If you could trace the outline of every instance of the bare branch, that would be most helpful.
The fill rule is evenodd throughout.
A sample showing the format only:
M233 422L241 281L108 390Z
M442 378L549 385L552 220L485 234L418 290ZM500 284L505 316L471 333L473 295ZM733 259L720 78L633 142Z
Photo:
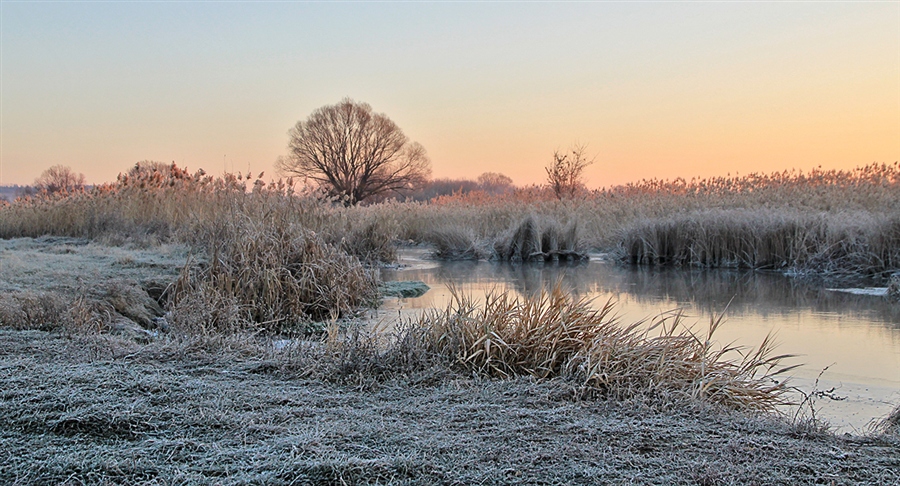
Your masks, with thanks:
M41 175L34 182L35 188L39 191L43 191L49 193L63 192L70 193L83 190L86 182L84 174L74 172L71 168L61 165L55 165L43 171Z
M562 153L558 150L554 151L553 160L550 165L545 168L548 178L548 184L559 199L566 197L574 197L578 190L584 186L583 179L583 170L594 162L594 158L588 159L586 155L586 146L581 144L574 144L567 153Z

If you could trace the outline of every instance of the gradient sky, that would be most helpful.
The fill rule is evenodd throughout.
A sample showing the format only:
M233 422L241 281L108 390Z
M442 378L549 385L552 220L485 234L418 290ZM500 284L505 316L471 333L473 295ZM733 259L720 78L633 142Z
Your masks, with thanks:
M434 177L475 177L486 170L506 173L518 184L541 183L553 151L580 141L598 161L586 171L591 188L650 178L692 177L816 167L841 168L900 160L900 2L479 3L123 2L0 2L0 184L29 184L50 165L63 164L85 174L90 183L109 181L141 159L159 160L219 174L225 169L273 173L273 160L286 153L287 131L317 108L350 97L386 114L430 153Z

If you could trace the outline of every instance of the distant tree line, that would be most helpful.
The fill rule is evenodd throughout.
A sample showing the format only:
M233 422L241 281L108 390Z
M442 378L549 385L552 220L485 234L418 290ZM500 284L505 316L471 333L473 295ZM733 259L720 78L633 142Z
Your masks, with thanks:
M61 165L55 165L43 171L39 177L35 179L33 185L28 186L16 185L0 186L0 199L11 201L17 198L39 194L72 193L86 190L90 188L87 184L84 174L74 172L71 168Z
M503 174L492 172L487 172L482 174L475 180L463 178L458 179L440 178L427 181L415 190L410 192L399 199L407 201L429 201L441 196L448 196L456 194L463 195L478 191L493 195L500 195L513 192L516 188L511 178Z
M409 139L395 123L383 114L374 112L370 105L347 98L338 103L318 108L305 120L299 121L289 132L288 155L277 159L276 166L281 175L296 177L317 187L334 200L349 205L396 199L403 201L429 201L442 196L461 195L478 192L490 195L502 195L516 191L511 178L501 173L484 172L476 179L431 179L430 161L423 146ZM572 198L585 190L583 172L595 160L588 158L585 145L575 144L565 152L555 151L552 162L546 167L547 185L537 189L550 189L558 199ZM44 171L34 182L34 186L18 189L15 195L73 193L85 190L85 176L65 166L55 165ZM178 170L175 166L151 161L141 161L125 177L134 177L143 172L165 174ZM0 193L0 197L8 198L7 193Z

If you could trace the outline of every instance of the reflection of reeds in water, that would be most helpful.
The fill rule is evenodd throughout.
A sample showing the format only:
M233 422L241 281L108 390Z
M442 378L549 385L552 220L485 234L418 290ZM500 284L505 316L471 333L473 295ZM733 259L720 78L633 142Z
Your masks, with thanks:
M423 280L431 284L455 285L460 287L509 289L524 297L539 294L543 289L551 287L560 279L574 297L621 296L642 305L653 307L664 301L668 307L691 306L708 316L718 313L728 304L729 316L758 315L763 318L773 315L788 315L806 311L823 314L858 317L879 322L891 329L900 328L900 307L885 298L828 291L819 283L786 277L776 272L724 269L639 267L615 265L611 263L591 261L565 265L447 262L436 268L425 270L408 270L403 272L403 279Z
M706 335L698 335L683 326L679 316L661 316L648 329L643 321L623 327L612 315L614 304L608 303L600 309L592 309L585 300L571 299L558 284L552 290L520 299L507 292L490 294L482 305L469 297L455 292L452 302L444 309L427 313L406 329L403 341L418 340L420 346L433 353L452 358L458 366L501 377L528 375L544 378L567 376L577 379L590 389L618 398L657 394L690 397L741 410L770 410L780 403L787 389L784 384L773 381L772 377L791 368L779 368L783 356L771 356L772 342L767 338L755 351L747 353L735 348L717 346L712 337L721 320L713 319Z
M598 292L627 293L638 303L651 303L661 301L672 301L691 305L709 315L719 312L729 301L729 316L758 315L765 318L770 315L787 315L806 310L822 314L861 316L878 321L891 328L900 328L900 308L885 298L844 293L827 290L820 283L794 279L777 273L746 270L657 268L638 267L634 268L617 268L615 272L605 273L603 279L596 288Z

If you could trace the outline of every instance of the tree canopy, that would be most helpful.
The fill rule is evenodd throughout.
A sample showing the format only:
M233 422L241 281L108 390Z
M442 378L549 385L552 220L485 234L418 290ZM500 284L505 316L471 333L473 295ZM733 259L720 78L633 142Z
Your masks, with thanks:
M61 165L55 165L45 170L44 170L34 183L35 189L39 191L44 191L48 193L65 192L73 192L83 190L86 182L85 174L76 173L69 167Z
M277 167L283 174L299 176L314 181L323 187L333 196L340 197L347 204L355 204L374 196L392 193L403 194L426 182L430 175L430 163L424 148L404 135L400 128L384 114L374 113L370 105L347 98L339 103L322 107L313 112L305 121L300 121L290 130L289 155L278 158Z

